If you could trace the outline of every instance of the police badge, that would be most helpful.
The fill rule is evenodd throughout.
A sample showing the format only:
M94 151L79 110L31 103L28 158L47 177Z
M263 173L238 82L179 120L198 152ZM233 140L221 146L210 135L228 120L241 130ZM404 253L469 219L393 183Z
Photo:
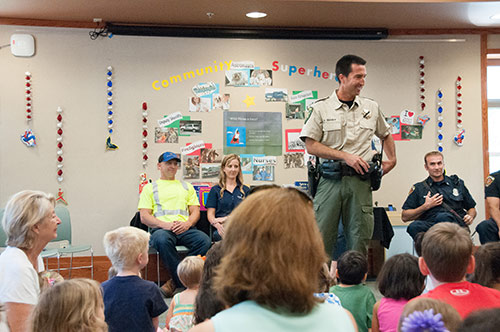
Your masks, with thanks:
M485 186L488 187L495 179L494 177L490 175L490 176L487 177L485 181Z

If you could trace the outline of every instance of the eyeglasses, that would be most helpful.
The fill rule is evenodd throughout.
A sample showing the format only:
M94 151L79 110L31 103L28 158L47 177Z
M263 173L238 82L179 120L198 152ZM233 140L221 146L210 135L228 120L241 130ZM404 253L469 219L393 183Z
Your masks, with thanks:
M255 186L250 189L249 195L253 194L256 192L270 189L279 188L285 189L291 192L297 192L305 201L309 203L313 203L313 201L309 194L302 190L292 186L279 186L275 184L267 184L265 185Z
M284 186L283 188L287 189L288 190L293 192L297 192L304 200L310 203L313 203L313 201L310 195L306 192L302 190L292 186Z

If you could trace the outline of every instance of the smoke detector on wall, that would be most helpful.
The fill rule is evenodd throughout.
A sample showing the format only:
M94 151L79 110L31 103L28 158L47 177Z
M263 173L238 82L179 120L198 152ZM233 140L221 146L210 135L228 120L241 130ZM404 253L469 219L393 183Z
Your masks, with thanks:
M35 47L34 36L27 34L12 34L10 42L11 51L14 56L23 57L30 57L34 55L35 51Z

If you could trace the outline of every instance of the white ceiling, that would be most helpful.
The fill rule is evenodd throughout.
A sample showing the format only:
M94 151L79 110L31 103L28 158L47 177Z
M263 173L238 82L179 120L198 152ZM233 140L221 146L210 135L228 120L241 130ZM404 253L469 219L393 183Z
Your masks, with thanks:
M195 26L268 27L300 27L385 28L394 30L403 29L471 29L500 28L500 20L494 21L489 17L500 12L500 1L490 1L455 2L449 1L383 1L367 0L363 1L299 0L81 0L0 0L0 24L20 24L43 25L51 23L42 20L74 22L74 26L91 26L94 18L102 18L104 22L139 24L151 24ZM257 10L266 12L268 16L262 19L250 19L245 17L244 13ZM209 18L208 13L214 13L213 17Z

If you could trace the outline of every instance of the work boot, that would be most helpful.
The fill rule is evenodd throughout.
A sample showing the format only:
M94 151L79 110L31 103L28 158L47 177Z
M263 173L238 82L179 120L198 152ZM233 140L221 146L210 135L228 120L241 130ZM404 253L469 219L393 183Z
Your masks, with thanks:
M165 298L171 298L173 295L176 289L176 286L174 281L172 280L174 279L170 279L164 284L160 287L160 291Z

